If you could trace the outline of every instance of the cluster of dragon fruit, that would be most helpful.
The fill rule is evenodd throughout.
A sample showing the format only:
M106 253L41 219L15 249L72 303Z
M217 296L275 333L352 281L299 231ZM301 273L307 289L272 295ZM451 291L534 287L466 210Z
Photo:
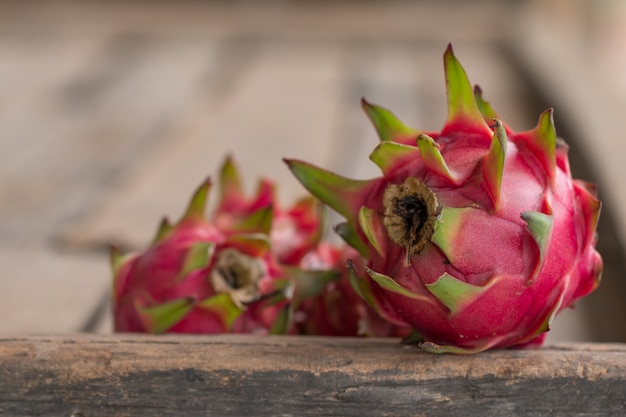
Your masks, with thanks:
M593 185L571 177L566 144L556 133L551 108L542 113L534 129L514 133L498 116L477 87L473 87L450 45L443 55L449 116L440 132L426 132L407 127L388 110L363 100L361 105L381 138L369 157L381 170L381 177L367 180L349 179L300 160L285 159L289 169L310 193L287 209L277 204L272 181L262 179L254 196L246 196L234 159L227 157L217 179L218 203L210 216L206 218L207 202L213 183L208 178L196 190L183 216L175 224L164 218L150 246L144 252L123 254L114 248L110 256L114 273L113 312L116 332L231 333L395 337L414 342L427 352L475 353L494 348L540 346L556 315L599 286L603 260L595 249L597 224L601 205ZM325 234L327 206L346 219L333 228L345 243L337 244Z

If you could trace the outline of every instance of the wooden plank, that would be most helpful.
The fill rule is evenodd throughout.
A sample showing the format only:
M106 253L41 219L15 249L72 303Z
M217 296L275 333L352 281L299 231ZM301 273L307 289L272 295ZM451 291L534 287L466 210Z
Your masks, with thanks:
M358 416L549 416L622 416L626 411L626 345L613 344L561 345L526 351L507 350L487 352L473 356L436 355L424 353L413 347L401 346L396 339L319 338L312 337L196 336L168 336L119 335L115 337L93 336L51 336L9 337L0 339L0 413L12 417L37 415L58 416L244 416L316 416L325 415Z

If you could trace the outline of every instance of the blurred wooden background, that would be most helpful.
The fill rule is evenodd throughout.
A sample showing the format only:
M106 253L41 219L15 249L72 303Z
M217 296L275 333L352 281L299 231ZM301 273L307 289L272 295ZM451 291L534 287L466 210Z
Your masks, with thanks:
M361 96L390 108L410 126L438 130L445 120L445 91L441 56L450 40L473 82L481 85L486 97L515 130L532 129L541 111L553 105L559 134L570 143L575 176L598 183L604 205L600 229L600 249L607 265L600 290L557 318L549 340L626 342L626 281L623 240L626 235L626 195L623 191L625 142L623 138L626 83L619 69L626 69L625 8L611 2L574 1L308 1L58 1L0 2L0 333L110 332L108 244L115 243L132 250L147 246L162 215L179 216L193 189L208 175L214 175L226 153L234 154L251 191L260 175L278 180L281 201L286 204L304 192L280 161L282 157L299 157L349 176L364 178L377 173L367 157L378 139L359 106Z

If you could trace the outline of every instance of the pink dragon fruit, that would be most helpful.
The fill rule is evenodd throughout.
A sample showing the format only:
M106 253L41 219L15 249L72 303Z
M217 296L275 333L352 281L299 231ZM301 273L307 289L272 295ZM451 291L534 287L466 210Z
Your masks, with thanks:
M337 226L336 231L369 260L366 267L351 266L352 282L357 292L388 321L411 326L422 338L421 348L431 352L473 353L492 348L539 345L556 314L576 299L590 293L599 283L603 262L594 247L600 204L593 185L571 178L566 144L556 135L551 108L542 113L537 126L530 131L516 133L501 122L478 88L473 91L465 72L449 45L444 55L448 103L448 118L441 132L422 132L406 127L388 110L363 101L364 108L382 140L369 157L383 172L383 177L367 180L352 180L297 160L286 160L293 173L310 192L346 218L346 222Z
M294 315L294 320L298 334L307 335L344 336L398 337L406 338L410 333L411 328L404 326L397 326L385 320L362 300L351 286L348 271L345 267L348 262L359 265L364 264L364 259L357 251L347 245L337 246L323 241L303 258L300 266L304 270L334 270L343 271L340 278L326 282L322 290L317 292L316 296L305 299L298 305Z
M275 215L270 182L262 181L259 193L249 201L244 198L240 189L237 172L230 158L223 165L220 178L222 196L211 223L204 218L207 197L211 184L208 179L198 188L181 220L173 226L164 219L153 242L145 252L122 255L114 248L111 253L114 281L113 301L114 327L116 331L161 333L165 332L206 333L238 332L243 333L285 333L294 331L291 320L293 308L303 299L316 294L305 291L320 291L324 283L337 277L337 271L301 271L294 266L284 265L272 250L271 241L280 242L283 231L274 227L274 219L288 219L280 224L282 229L287 224L295 229L288 236L298 236L293 247L279 254L286 261L294 260L299 262L299 254L310 250L318 242L322 225L317 204L301 201L292 209Z

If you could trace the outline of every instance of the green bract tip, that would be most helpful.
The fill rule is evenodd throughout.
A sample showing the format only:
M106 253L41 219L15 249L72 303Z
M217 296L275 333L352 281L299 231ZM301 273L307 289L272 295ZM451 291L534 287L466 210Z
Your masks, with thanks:
M272 205L261 208L250 214L246 217L234 219L233 225L231 226L233 230L242 233L260 233L269 234L271 229L273 218L273 214L274 212Z
M375 281L378 285L384 289L411 299L418 300L427 303L431 302L428 298L422 295L404 287L399 284L392 278L384 274L375 271L371 269L366 267L366 271L370 278Z
M479 85L474 85L474 94L475 100L479 110L487 122L488 121L495 119L500 117L497 114L493 109L490 104L490 103L483 99L482 90Z
M221 319L226 330L231 330L234 323L237 319L244 312L233 300L229 294L225 293L221 293L207 298L196 304L198 308L212 313L216 315Z
M186 275L195 270L208 267L212 258L216 244L209 242L198 242L191 245L187 251L180 270L176 279L178 281L183 280Z
M165 238L171 231L173 228L173 226L169 221L167 217L164 217L161 222L159 226L156 234L152 241L152 245L159 242Z
M370 286L370 281L360 277L352 260L347 260L347 266L349 273L349 280L352 287L357 294L372 308L382 316L385 317L385 315L380 308L378 304Z
M409 161L417 159L420 157L420 150L416 147L388 141L383 141L378 145L370 155L370 159L378 166L385 175L393 173L401 165Z
M442 155L439 149L439 145L429 136L425 134L420 134L417 138L417 144L423 161L426 167L431 171L455 184L457 183L457 178L451 171L444 160Z
M392 112L382 107L369 103L363 98L361 101L362 107L376 129L381 141L399 141L404 138L415 136L417 131L404 125Z
M376 211L363 206L359 211L358 218L361 229L371 245L377 251L380 256L385 256L387 245L387 239L384 225L379 215Z
M351 219L352 214L357 212L360 207L356 205L359 202L370 187L370 181L356 180L346 178L302 161L294 160L284 159L290 169L301 183L306 188L315 196L347 219Z
M229 155L225 160L221 168L219 176L220 194L220 202L222 203L234 198L237 199L242 195L242 188L240 175L232 157Z
M528 137L527 145L530 147L537 159L542 165L549 179L550 185L554 185L556 178L556 155L557 137L553 117L553 109L549 108L540 115L539 121L537 126Z
M446 272L434 282L430 284L426 284L426 288L443 304L449 309L452 315L457 313L480 297L490 286L480 287L459 280Z
M493 206L494 211L498 209L499 204L505 158L506 157L507 135L502 123L498 119L494 119L495 124L493 136L489 150L484 160L484 164L482 169L483 179L484 183Z
M207 202L208 196L209 191L212 185L212 181L208 177L196 190L193 195L187 208L185 213L180 221L189 220L203 220Z
M143 306L139 299L136 300L135 307L142 322L146 330L150 333L158 334L166 332L183 318L193 307L195 300L191 297L184 297L179 299L149 306Z
M530 283L538 273L544 262L551 236L553 221L553 216L539 212L531 211L525 211L520 214L521 219L527 223L527 229L537 245L540 254L538 262L534 272L529 281Z
M447 90L448 112L448 118L442 133L444 136L447 128L458 130L467 130L468 127L481 132L488 130L488 126L485 121L476 103L473 90L468 77L464 69L454 54L451 43L449 44L444 54L444 66Z

